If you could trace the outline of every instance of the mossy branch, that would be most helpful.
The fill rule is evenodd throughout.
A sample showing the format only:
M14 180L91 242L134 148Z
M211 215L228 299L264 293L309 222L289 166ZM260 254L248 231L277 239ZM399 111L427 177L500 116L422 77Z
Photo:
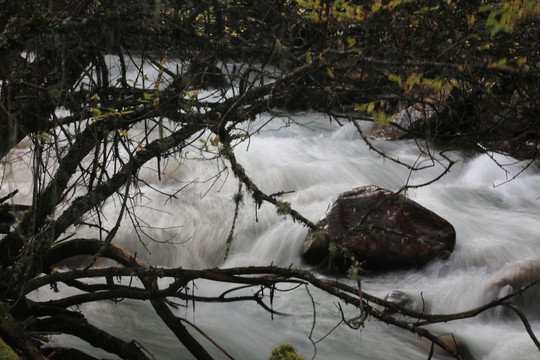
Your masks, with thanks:
M237 160L231 145L228 139L223 139L222 153L229 161L231 165L231 169L235 175L246 187L250 193L251 193L256 205L260 207L264 201L272 204L276 207L278 214L291 216L294 220L303 224L314 231L319 230L318 226L303 216L298 212L290 207L290 204L277 200L263 192L259 188L247 175L242 165Z

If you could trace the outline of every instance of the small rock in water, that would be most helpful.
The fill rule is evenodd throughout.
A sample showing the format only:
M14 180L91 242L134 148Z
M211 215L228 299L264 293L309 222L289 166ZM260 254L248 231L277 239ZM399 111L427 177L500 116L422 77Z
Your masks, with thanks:
M508 264L507 264L494 274L488 286L490 288L501 288L509 286L512 291L516 290L523 286L528 285L534 281L540 280L540 258L530 258Z
M492 275L485 289L486 301L504 297L525 287L528 288L509 300L519 307L529 319L540 320L540 313L538 310L538 300L540 297L540 286L538 282L540 279L540 257L532 257L513 262L506 265ZM512 311L506 308L500 308L498 312L499 316L515 318L516 314Z
M420 127L418 124L431 121L436 116L436 112L429 105L423 104L417 104L401 110L390 123L380 124L376 123L369 132L370 137L379 139L396 140L405 138L411 136L406 132L414 127Z
M405 292L398 290L393 290L385 296L384 300L398 305L409 310L414 311L420 313L427 313L427 305L424 300L421 296L415 296ZM388 314L392 314L395 312L394 309L389 308L385 308L384 313Z

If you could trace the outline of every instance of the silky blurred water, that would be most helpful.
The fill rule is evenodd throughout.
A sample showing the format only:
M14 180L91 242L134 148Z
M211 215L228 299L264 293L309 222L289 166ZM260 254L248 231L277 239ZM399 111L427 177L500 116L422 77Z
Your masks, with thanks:
M424 298L433 313L459 312L478 306L506 291L489 285L505 265L518 265L525 260L540 258L540 172L532 167L523 171L517 178L506 182L523 170L523 165L499 155L492 158L486 155L470 157L458 152L447 152L447 156L456 161L449 174L429 186L408 190L407 195L451 222L457 230L456 249L447 261L435 261L422 269L367 275L362 279L363 290L382 297L396 288ZM160 181L152 163L139 174L149 185L140 184L140 195L135 198L135 212L144 231L135 228L127 218L119 233L119 242L149 264L189 268L230 267L252 265L271 265L304 267L300 257L307 230L265 203L258 209L245 193L229 255L224 263L225 243L233 220L234 198L239 182L222 161L202 154L195 147L185 156L163 160L164 173ZM357 187L371 184L397 191L406 184L422 184L435 178L444 170L445 160L438 155L436 148L430 149L441 163L433 162L422 155L414 141L373 141L374 146L402 162L427 166L424 170L414 172L371 151L351 124L340 126L319 114L307 112L274 118L264 129L235 147L235 154L249 176L267 193L288 192L281 198L313 222L323 216L331 200L341 192ZM314 346L309 337L314 319L311 298L303 287L294 291L276 293L274 308L290 315L273 317L254 303L211 304L197 303L195 310L190 303L176 311L210 335L237 359L267 359L274 347L282 343L291 343L304 358L331 359L427 359L430 346L414 335L372 319L361 330L352 330L343 325L335 329L341 318L335 299L314 289L310 290L317 306L313 341L323 339ZM437 334L452 335L461 340L473 359L540 359L540 355L516 315L492 311L484 316L436 325L431 328ZM104 303L81 306L92 322L127 340L136 338L158 359L190 359L188 355L154 314L148 303L124 301L118 304ZM537 291L531 291L522 302L531 318L533 330L540 334ZM199 281L191 290L200 295L216 295L231 286ZM103 210L111 226L115 223L119 204L111 203ZM217 358L226 358L207 341L197 335ZM250 126L254 130L271 118L263 116ZM347 315L355 317L358 310L344 306ZM41 289L37 296L43 298L51 294ZM258 289L243 291L251 294ZM57 341L72 341L64 337Z

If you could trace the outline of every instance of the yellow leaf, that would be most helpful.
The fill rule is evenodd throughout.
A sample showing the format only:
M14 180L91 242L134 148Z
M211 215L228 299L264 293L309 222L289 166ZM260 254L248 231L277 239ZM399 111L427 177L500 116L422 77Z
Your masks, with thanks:
M204 139L199 139L199 140L203 145L205 150L208 150L208 142Z
M379 123L380 124L384 124L388 122L390 118L382 111L377 111L379 112L375 113L374 118L375 122Z
M328 67L327 68L327 73L330 78L334 79L335 77L335 76L332 70Z
M474 13L472 14L466 14L467 18L467 22L469 30L472 26L473 26L476 20L476 14Z
M120 131L123 136L128 137L128 131L124 130L122 130Z
M488 50L492 45L492 43L485 43L487 44L480 45L476 48L479 50Z
M310 52L308 52L310 51L306 52L306 55L305 53L307 63L310 64L312 63L312 57Z
M183 92L186 96L192 100L196 100L198 95L198 91L196 90L193 91L193 93L191 93L185 90L183 90Z
M488 64L487 68L490 69L498 68L501 69L507 68L507 60L508 59L505 58L501 59L495 63L492 63Z
M527 59L526 57L519 57L516 62L517 66L520 67L524 65L526 63Z

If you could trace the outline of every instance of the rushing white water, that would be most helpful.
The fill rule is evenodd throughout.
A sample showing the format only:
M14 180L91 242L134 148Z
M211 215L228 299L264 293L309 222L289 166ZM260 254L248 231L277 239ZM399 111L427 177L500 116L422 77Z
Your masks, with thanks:
M504 287L489 287L504 265L516 265L531 259L527 271L534 272L535 257L540 258L540 172L530 167L509 183L504 182L521 170L520 164L509 165L507 174L487 154L469 158L456 152L447 154L457 162L449 174L433 184L407 192L410 197L450 221L457 230L457 248L447 261L430 263L422 269L367 275L362 279L363 290L382 297L394 288L423 297L434 314L463 311L480 305L507 291ZM185 158L168 162L161 182L150 164L140 176L165 193L174 193L184 186L172 199L143 185L136 214L150 226L145 231L154 241L144 236L139 239L133 226L126 219L118 241L150 264L188 268L229 267L252 265L304 266L300 259L306 228L276 213L274 207L265 204L257 210L246 194L236 227L234 239L228 259L223 263L225 243L233 219L234 207L233 198L239 183L219 160L196 160L199 154L194 150ZM263 130L235 149L238 160L245 166L247 173L265 192L294 191L283 196L283 200L312 221L316 221L324 214L331 199L341 192L360 186L373 184L396 191L406 183L419 184L435 178L444 168L438 164L414 173L370 151L351 124L340 127L317 113L290 114L297 124L276 118ZM304 358L331 359L426 359L430 345L414 335L372 319L360 330L352 330L343 325L332 331L341 319L336 300L314 289L310 289L317 306L313 341L323 339L314 346L309 338L314 319L311 298L303 287L294 291L277 293L273 308L290 315L273 317L253 303L199 304L178 309L178 313L194 323L223 346L237 359L267 359L274 347L282 343L291 343ZM488 314L470 319L445 323L429 328L439 335L453 335L461 341L473 359L540 359L540 355L516 315L493 311ZM191 358L152 311L148 303L125 301L118 304L104 303L82 306L92 322L127 340L136 338L158 359ZM411 164L423 158L413 141L378 141L373 143L389 155ZM521 303L530 316L533 331L540 335L540 318L535 301L539 292L531 291ZM229 286L198 282L193 290L196 295L217 294ZM112 225L116 220L114 203L105 210ZM197 335L218 359L225 357L210 344ZM358 311L344 306L347 315L353 317ZM512 161L498 155L495 160L504 163ZM52 296L41 289L37 298ZM64 337L60 340L69 343L74 340Z

